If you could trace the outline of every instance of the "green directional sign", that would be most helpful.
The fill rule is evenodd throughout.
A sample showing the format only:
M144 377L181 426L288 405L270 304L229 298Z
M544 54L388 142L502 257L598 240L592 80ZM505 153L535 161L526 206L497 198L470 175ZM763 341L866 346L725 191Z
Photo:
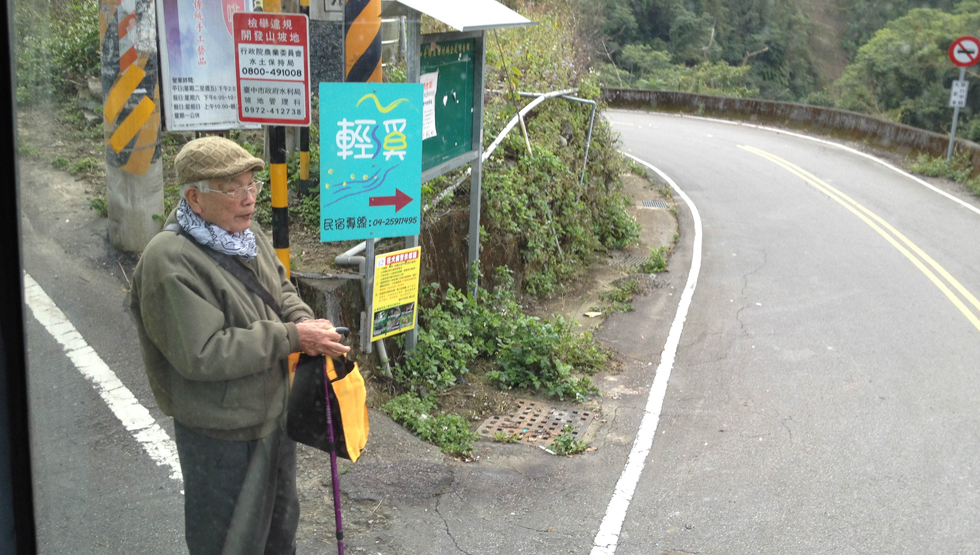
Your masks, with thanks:
M320 174L321 242L419 235L421 217L422 129L422 84L342 83L320 83Z

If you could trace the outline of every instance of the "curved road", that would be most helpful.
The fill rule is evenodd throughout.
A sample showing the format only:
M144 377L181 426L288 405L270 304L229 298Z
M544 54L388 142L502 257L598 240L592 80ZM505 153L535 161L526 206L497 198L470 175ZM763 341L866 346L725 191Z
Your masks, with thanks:
M653 446L614 548L620 554L702 553L980 553L980 492L977 487L980 449L980 301L980 253L976 247L980 214L874 161L842 149L771 130L695 118L610 110L604 114L622 136L624 151L663 170L694 201L703 222L703 259L700 276L675 360Z
M831 145L768 130L695 118L611 110L604 114L622 136L625 150L671 177L696 206L702 225L700 256L694 256L695 214L679 201L681 235L664 288L635 301L636 313L612 316L599 334L624 354L625 369L599 378L610 394L602 400L602 423L592 443L596 451L571 460L521 446L481 442L477 465L447 465L447 485L415 498L370 500L365 511L351 506L345 516L363 528L350 536L350 552L405 554L585 553L602 554L980 554L980 495L976 484L980 445L980 300L980 254L973 244L980 228L980 201L964 195L960 203L872 160ZM106 247L105 223L90 210L82 186L36 163L21 175L25 270L37 284L28 319L35 482L41 553L78 554L183 553L181 488L167 452L170 421L155 408L141 366L126 301L127 265ZM377 447L345 479L349 483L384 452L420 458L401 441L376 441ZM668 334L679 300L688 298L686 267L691 264L700 271L682 330ZM302 553L335 553L330 542L308 541ZM330 528L314 514L305 517L312 527ZM659 355L676 338L674 358ZM61 307L62 324L44 302ZM640 396L654 382L649 404ZM656 434L648 454L642 444ZM387 521L373 524L379 509Z

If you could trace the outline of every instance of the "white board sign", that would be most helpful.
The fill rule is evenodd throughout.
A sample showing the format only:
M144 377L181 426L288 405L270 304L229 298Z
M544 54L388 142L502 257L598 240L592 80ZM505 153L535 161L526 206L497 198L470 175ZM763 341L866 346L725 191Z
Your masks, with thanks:
M958 80L952 82L950 102L949 107L965 107L968 94L969 82L965 80Z

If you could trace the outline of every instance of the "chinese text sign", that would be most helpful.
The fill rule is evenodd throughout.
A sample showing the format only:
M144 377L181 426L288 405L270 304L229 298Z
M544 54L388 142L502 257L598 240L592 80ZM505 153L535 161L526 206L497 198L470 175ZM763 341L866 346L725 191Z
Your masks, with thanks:
M422 119L422 84L340 83L320 83L320 178L321 242L419 235L420 222Z
M269 13L235 13L234 18L234 35L239 107L239 119L244 122L278 125L308 126L310 122L310 99L308 43L308 18L304 15Z
M374 279L371 342L393 335L403 333L415 327L420 269L420 248L416 247L376 256Z
M256 127L240 123L238 119L238 100L234 84L235 68L231 61L234 55L234 42L232 36L232 17L234 13L251 10L251 3L244 0L207 1L203 0L162 0L157 2L157 13L160 24L160 58L162 77L160 81L164 104L165 125L170 131L219 130Z

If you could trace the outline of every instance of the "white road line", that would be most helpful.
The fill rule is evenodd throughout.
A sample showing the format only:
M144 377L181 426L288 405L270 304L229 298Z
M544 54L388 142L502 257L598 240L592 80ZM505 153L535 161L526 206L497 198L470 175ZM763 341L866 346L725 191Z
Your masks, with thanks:
M677 185L672 179L659 169L631 155L622 153L649 168L670 184L691 210L695 226L695 233L691 268L687 283L682 293L677 312L669 332L649 395L644 414L625 468L618 481L613 495L594 541L591 555L611 555L615 552L626 514L655 438L669 380L686 319L698 281L702 257L702 224L698 210L692 201Z
M69 358L80 372L88 379L115 415L149 455L160 466L170 467L170 478L182 483L182 475L174 442L158 424L146 408L141 405L130 391L82 337L64 314L31 276L24 272L26 303L35 317L64 349Z

